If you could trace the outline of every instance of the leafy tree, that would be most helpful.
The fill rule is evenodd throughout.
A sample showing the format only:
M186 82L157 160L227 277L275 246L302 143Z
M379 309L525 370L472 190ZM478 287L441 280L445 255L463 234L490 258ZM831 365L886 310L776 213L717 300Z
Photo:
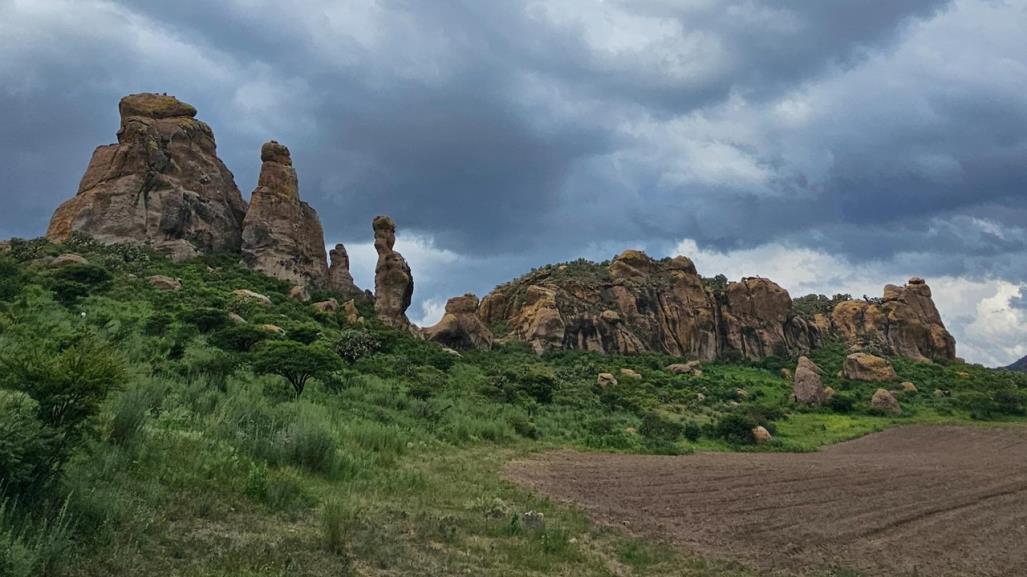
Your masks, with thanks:
M221 309L206 307L185 311L181 317L184 322L194 325L203 333L208 333L225 327L229 322L229 317L227 312Z
M342 332L336 342L335 348L338 355L348 362L353 363L362 358L377 352L381 350L383 345L381 339L376 335L364 330L358 330L350 329Z
M275 374L284 377L293 387L298 397L302 393L308 380L312 377L323 378L333 372L342 368L340 358L332 351L322 346L308 345L293 341L277 341L264 344L254 352L253 365L254 371L260 374Z

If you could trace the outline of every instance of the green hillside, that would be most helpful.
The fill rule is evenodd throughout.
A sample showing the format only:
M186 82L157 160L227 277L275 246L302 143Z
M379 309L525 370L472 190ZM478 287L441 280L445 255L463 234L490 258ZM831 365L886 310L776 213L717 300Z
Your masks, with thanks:
M288 285L238 266L238 255L210 256L178 265L142 249L124 246L103 247L77 237L59 248L44 241L12 241L0 264L0 576L79 576L466 575L749 575L738 567L689 558L620 530L594 525L569 506L538 499L501 479L503 464L532 452L555 449L670 454L698 451L805 451L901 423L1023 421L1027 402L1027 375L962 364L941 365L892 358L899 380L913 382L918 391L896 393L904 414L896 418L875 414L868 401L880 385L839 378L845 347L834 343L811 354L836 394L824 408L797 408L790 403L792 359L769 359L753 364L707 363L701 376L671 374L663 368L681 359L652 354L616 358L569 350L538 357L518 344L458 355L376 323L368 304L360 305L367 322L350 325L344 312L322 312L288 297ZM180 279L182 289L168 292L150 286L152 274ZM47 259L66 253L80 254L89 262L54 266ZM753 445L751 430L763 424L774 436L767 444ZM269 296L270 306L232 295L239 288ZM599 388L595 377L603 371L618 375L618 384ZM524 521L532 510L545 514L541 524ZM622 376L623 367L639 372L640 380Z

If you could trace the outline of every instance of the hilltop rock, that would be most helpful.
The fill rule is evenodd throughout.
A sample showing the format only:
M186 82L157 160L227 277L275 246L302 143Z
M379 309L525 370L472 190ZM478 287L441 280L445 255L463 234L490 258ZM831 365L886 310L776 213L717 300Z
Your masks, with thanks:
M788 356L796 351L807 352L815 346L817 339L806 322L793 313L792 300L788 292L771 280L760 278L744 278L739 282L729 282L724 291L724 302L721 308L721 316L726 349L738 351L747 359L759 359L771 356Z
M884 289L881 302L847 301L838 304L832 314L832 324L837 333L851 346L859 348L872 346L899 356L917 359L955 359L955 341L945 327L933 301L931 290L923 279L914 277L903 287L888 284Z
M262 165L257 186L251 197L250 206L243 223L242 236L242 258L244 263L252 268L295 285L311 288L323 288L327 285L328 273L322 226L315 210L306 203L299 200L298 181L288 148L272 140L264 144L261 150Z
M350 265L348 254L343 244L336 244L334 248L329 252L330 260L330 265L328 271L327 288L347 298L359 298L363 297L364 293L355 283L349 269Z
M373 220L374 245L378 255L378 259L375 271L375 312L379 319L387 325L400 328L410 327L410 322L405 313L410 305L414 287L412 275L409 267L402 255L394 250L396 223L388 216L378 216Z
M821 369L806 356L801 356L799 360L794 373L793 396L794 402L815 405L820 405L826 400L826 396L821 377Z
M481 319L476 315L479 304L478 298L472 294L466 294L460 297L450 298L446 305L445 313L437 324L422 331L426 338L445 347L457 350L478 349L490 349L493 344L493 336L491 332Z
M897 379L897 375L893 367L886 359L865 353L854 353L847 356L843 363L843 376L848 379L872 382L892 381Z
M230 172L217 155L213 132L209 126L195 118L195 108L170 96L144 93L127 96L120 101L121 126L118 132L118 143L97 147L73 198L60 205L50 222L46 236L56 242L62 242L78 230L103 243L143 243L168 252L177 260L194 256L200 251L239 251L246 206Z

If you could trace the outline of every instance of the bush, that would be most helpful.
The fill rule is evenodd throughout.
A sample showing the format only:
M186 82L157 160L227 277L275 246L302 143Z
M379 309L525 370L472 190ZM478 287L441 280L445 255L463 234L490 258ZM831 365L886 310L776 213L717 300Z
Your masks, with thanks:
M43 488L56 475L58 463L56 456L57 440L53 431L45 426L38 418L38 403L23 392L0 389L0 488L7 488L19 494L31 488Z
M229 322L229 316L227 312L221 309L204 307L191 310L184 312L181 316L182 321L195 326L203 333L209 333L227 326Z
M684 435L685 426L678 422L671 419L656 411L649 411L643 417L642 422L639 428L639 433L648 439L666 441L671 442L676 441Z
M332 433L325 425L309 415L304 415L279 433L278 442L285 460L290 463L318 473L331 474L337 470L337 446L335 438Z
M223 328L212 334L210 338L210 342L223 350L239 352L248 352L252 350L259 344L275 336L253 324L241 324Z
M687 440L694 443L698 441L701 436L701 427L696 423L691 421L685 424L684 431L684 435Z
M734 444L752 444L756 442L752 431L758 426L763 426L773 434L776 429L766 413L761 413L758 409L750 412L727 414L720 418L713 427L713 435Z
M8 256L0 256L0 301L4 301L12 299L22 291L25 281L24 275L16 262Z
M412 397L425 400L433 396L444 389L448 380L448 376L440 370L432 366L420 366L413 369L412 373L413 381L410 386L409 392Z
M306 345L293 341L278 341L264 344L254 354L253 365L254 371L260 374L275 374L284 377L293 387L297 396L303 393L306 382L311 378L321 378L341 368L341 362L338 356L326 348L316 345Z
M105 268L91 263L66 265L51 273L49 285L57 300L63 304L68 305L72 304L81 298L105 289L110 283L111 275Z
M321 335L321 331L319 327L312 324L302 325L289 328L287 332L287 339L309 345L317 341Z
M851 396L837 393L831 397L828 403L829 407L835 412L844 414L851 413L854 409L855 405L855 401Z
M375 353L382 349L382 342L379 337L365 330L348 329L343 331L336 341L335 350L341 358L351 364L356 362L360 359Z

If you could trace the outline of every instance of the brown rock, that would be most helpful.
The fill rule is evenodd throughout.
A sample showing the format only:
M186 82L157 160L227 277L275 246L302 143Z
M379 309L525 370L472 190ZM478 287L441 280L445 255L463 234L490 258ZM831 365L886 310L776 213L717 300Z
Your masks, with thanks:
M375 312L379 319L387 325L399 328L409 328L410 324L405 312L410 306L414 285L410 269L402 255L394 250L396 225L392 219L386 216L378 216L373 220L374 244L379 257L375 271Z
M49 261L47 266L54 268L58 268L70 265L77 265L88 264L88 260L78 254L70 253L66 253L58 256Z
M617 379L612 373L599 373L597 377L597 385L603 388L608 386L617 385L618 383Z
M872 408L889 415L898 415L902 413L901 407L899 403L892 393L887 390L883 389L877 389L872 397L871 402Z
M834 396L837 392L831 387L829 386L824 389L823 393L823 397L825 402L830 401Z
M347 323L351 324L364 324L364 318L360 316L359 311L354 300L350 299L344 303L342 307Z
M756 426L752 431L752 435L754 440L756 444L766 444L772 440L772 436L766 428L762 426Z
M484 323L477 315L477 309L480 303L474 294L465 294L464 296L451 298L446 304L445 313L437 324L422 331L426 338L443 346L457 350L478 349L491 349L494 339L492 333Z
M794 402L813 405L821 405L826 399L821 377L821 369L807 357L801 356L799 360L795 371L793 389Z
M900 390L905 393L914 393L918 392L918 389L914 383L908 381L900 383Z
M702 374L701 367L701 363L698 361L689 361L685 363L677 363L666 366L663 370L676 374L687 374L700 375Z
M47 235L53 242L63 242L76 230L104 243L142 243L171 252L173 257L181 259L206 251L238 251L241 243L241 227L246 208L232 175L217 156L213 133L208 125L194 118L196 112L193 107L170 96L154 94L135 94L120 101L121 127L118 133L118 143L97 148L81 181L76 195L61 205L51 219Z
M328 289L338 293L347 298L357 298L362 297L364 293L356 285L349 269L350 266L348 254L343 244L336 244L334 248L329 252L330 258L330 265L328 271Z
M724 291L724 303L721 309L725 349L738 351L746 359L758 359L770 356L787 356L795 352L807 352L817 344L807 323L793 313L791 298L786 290L770 280L761 278L744 278L739 282L728 283Z
M253 192L242 230L242 257L245 265L295 285L313 288L327 287L328 274L323 231L316 211L306 203L299 200L298 181L288 148L274 141L264 143L261 152L262 165L257 187Z
M247 322L245 319L236 313L230 311L228 317L229 321L236 325L246 324Z
M290 290L288 294L290 298L299 302L309 302L311 299L310 293L305 286L293 286Z
M317 302L312 304L312 307L316 310L322 312L334 312L338 310L339 304L337 300L333 298L323 301Z
M273 324L262 324L259 328L263 331L268 333L275 334L280 336L284 336L287 332L282 328Z
M642 375L636 371L632 369L628 368L621 368L619 371L622 376L628 378L638 380L642 379Z
M865 353L854 353L847 356L843 363L843 374L845 378L854 380L874 382L892 381L897 379L897 375L891 365L886 359Z
M232 294L237 300L251 301L266 307L272 306L272 302L270 298L265 295L246 289L235 289Z
M147 278L147 282L153 287L162 291L170 291L172 292L181 290L182 286L179 280L163 275L154 275Z

